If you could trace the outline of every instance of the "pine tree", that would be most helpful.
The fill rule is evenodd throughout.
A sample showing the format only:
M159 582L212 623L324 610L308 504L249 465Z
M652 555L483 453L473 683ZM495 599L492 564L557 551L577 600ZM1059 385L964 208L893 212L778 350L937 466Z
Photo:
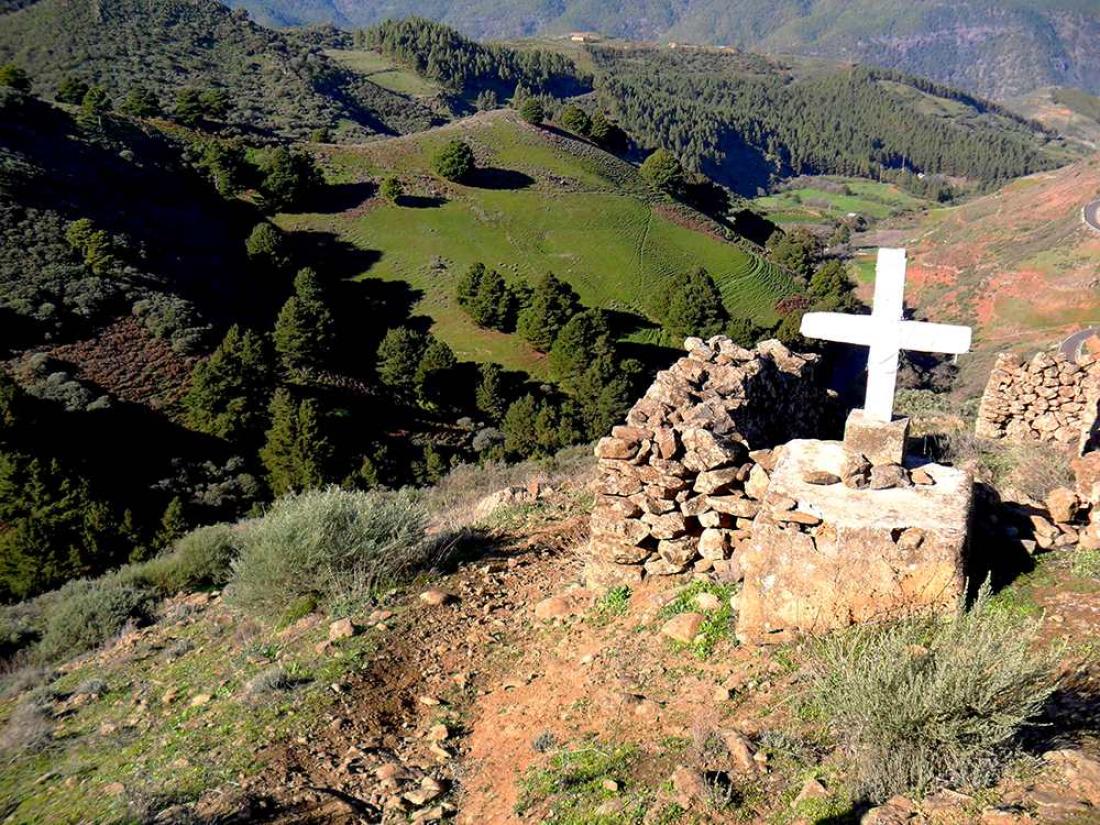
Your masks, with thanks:
M332 456L331 447L321 431L320 411L315 401L307 399L298 404L286 389L280 388L273 395L270 407L271 425L267 432L265 445L260 452L260 457L267 471L269 487L277 497L291 491L300 491L320 486L325 480L325 469Z
M481 279L485 276L486 266L480 262L475 262L470 266L459 280L456 286L456 299L459 305L468 309L476 299L480 287Z
M504 450L512 456L525 457L533 455L538 447L538 439L535 426L535 420L538 413L538 407L533 396L528 394L514 402L508 407L502 422L502 430L504 434Z
M571 104L563 109L559 117L562 126L569 131L581 135L588 135L592 128L592 120L584 110L575 105Z
M271 212L285 211L299 206L321 185L322 176L312 156L298 152L294 152L285 147L278 147L266 155L260 165L260 170L263 176L258 187L263 199L265 208Z
M403 194L403 187L399 178L395 176L391 175L385 178L380 185L379 194L384 198L395 204Z
M517 321L517 333L536 349L544 352L549 350L559 331L565 324L579 309L579 298L569 285L556 278L552 273L548 273L537 282L526 307L519 314Z
M473 171L475 167L475 160L472 150L468 144L459 140L452 140L441 149L433 158L432 165L436 173L450 181L459 182L467 178Z
M673 153L661 148L650 154L642 164L639 170L640 174L656 186L674 195L678 195L683 192L686 182L685 172L680 162Z
M514 323L515 305L515 297L508 287L503 277L496 269L486 271L479 280L476 293L468 308L472 317L480 326L503 331L509 331Z
M154 93L146 87L138 85L131 88L118 109L123 113L134 117L153 117L162 113L159 101Z
M437 407L446 399L450 390L449 383L452 372L457 362L455 355L449 346L433 336L429 336L429 340L417 365L415 376L416 393L421 403L430 407Z
M549 354L549 364L552 377L569 390L571 380L579 377L592 363L613 357L613 347L610 340L610 334L603 311L593 309L575 314L564 325L556 337Z
M528 97L523 102L519 109L521 117L527 122L534 125L538 125L542 124L546 117L545 109L540 99L536 97Z
M190 388L183 401L188 425L197 430L232 442L251 439L261 431L273 379L270 356L263 338L250 330L242 332L235 324L209 358L196 364L192 374Z
M9 63L4 65L0 65L0 87L8 87L23 92L29 92L31 87L30 79L26 71L12 63Z
M503 369L499 363L491 362L480 366L481 380L475 392L475 402L479 410L495 423L502 419L507 409L507 401L504 384Z
M285 248L285 243L282 232L266 220L254 226L245 243L246 251L251 260L262 266L276 271L285 267L289 261Z
M89 88L88 84L78 77L69 74L60 84L55 98L59 102L74 105L79 105L82 101Z
M334 344L334 320L325 302L322 287L315 271L310 268L304 268L296 275L294 284L295 294L289 298L279 313L274 330L274 344L284 368L290 371L321 368Z
M398 327L388 331L378 347L376 367L379 377L384 384L407 396L411 396L416 388L417 374L421 359L428 344L427 337L422 333L406 327Z
M171 499L162 516L159 529L154 540L155 544L159 548L167 547L187 532L188 528L188 523L185 517L183 501L178 495Z
M184 88L178 93L173 110L173 116L176 121L185 126L194 127L201 122L204 111L199 92L196 88Z
M707 338L720 333L726 325L728 318L718 289L705 269L701 268L692 272L682 274L672 279L667 288L662 302L664 307L663 318L665 328L678 337L695 335Z

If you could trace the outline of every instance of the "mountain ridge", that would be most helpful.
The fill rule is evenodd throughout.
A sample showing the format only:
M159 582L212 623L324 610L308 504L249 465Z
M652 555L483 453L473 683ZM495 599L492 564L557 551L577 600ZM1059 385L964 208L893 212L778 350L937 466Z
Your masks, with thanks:
M758 0L646 0L629 10L586 0L558 0L546 3L514 2L505 7L452 0L394 0L370 5L356 0L229 0L231 6L247 9L260 23L282 26L328 22L343 26L366 26L388 18L416 14L445 22L476 38L503 38L561 34L584 29L608 36L634 40L681 41L859 61L919 74L994 98L1018 95L1042 86L1069 85L1100 93L1100 8L1078 0L1045 0L1039 7L1016 0L973 0L959 4L937 0L915 6L884 0L784 0L769 4Z

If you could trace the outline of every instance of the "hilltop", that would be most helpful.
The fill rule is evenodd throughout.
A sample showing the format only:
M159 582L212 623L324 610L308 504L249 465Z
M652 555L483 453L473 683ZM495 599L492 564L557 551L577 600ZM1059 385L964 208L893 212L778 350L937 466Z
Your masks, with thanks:
M461 275L477 260L500 271L510 283L528 283L550 270L574 288L584 305L612 310L618 315L619 334L634 344L668 343L656 325L663 288L672 276L702 265L713 276L729 313L769 327L779 322L774 304L795 289L796 284L721 224L676 201L644 180L633 165L583 140L554 129L529 126L509 109L480 114L427 132L359 146L319 146L314 149L330 182L362 194L347 209L281 216L278 223L289 231L329 233L374 260L363 276L403 283L417 300L413 311L431 317L434 331L464 359L491 360L538 375L546 369L541 357L515 336L478 328L456 303L454 290ZM465 185L442 181L430 173L432 155L455 137L472 145L481 171ZM397 174L407 194L395 204L376 196L375 185L385 174Z
M32 76L35 92L53 98L67 77L102 85L117 105L134 87L150 90L164 109L170 109L181 89L223 89L229 102L223 119L234 130L250 136L302 139L321 129L350 140L377 134L391 134L424 128L443 118L419 101L376 85L366 77L326 56L326 37L277 32L258 26L213 0L107 0L97 3L72 3L65 0L40 0L6 13L0 8L0 63L16 62Z
M1064 168L1023 178L992 194L958 206L933 210L900 233L909 251L910 264L908 297L916 307L941 320L976 325L976 349L987 356L978 362L984 367L994 352L1011 348L1040 348L1083 326L1100 321L1100 294L1095 263L1100 252L1100 235L1087 229L1080 218L1084 204L1100 196L1100 157L1096 156ZM976 380L985 381L982 369L974 365Z
M1100 147L1100 99L1077 89L1060 87L1044 87L1028 94L1007 100L1006 106L1023 116L1037 121L1072 140L1078 141L1087 148L1094 150Z
M340 0L231 0L230 5L248 9L259 21L281 26L326 22L348 27L370 25L384 19L415 14L446 22L475 37L509 38L586 31L617 38L727 45L773 53L828 57L899 69L997 99L1051 85L1076 86L1094 93L1100 91L1100 16L1094 4L1076 0L979 0L960 4L941 0L916 4L887 0L783 0L763 3L758 0L703 0L686 4L667 0L649 0L640 7L572 0L554 4L459 2L452 0L391 0L385 3L359 3Z

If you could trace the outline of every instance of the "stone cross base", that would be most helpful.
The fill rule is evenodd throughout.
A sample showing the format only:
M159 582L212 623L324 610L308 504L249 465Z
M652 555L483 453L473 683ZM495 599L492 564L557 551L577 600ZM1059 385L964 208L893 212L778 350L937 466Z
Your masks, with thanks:
M741 557L744 580L737 625L737 638L744 643L781 643L803 633L819 633L857 623L891 619L929 610L950 611L964 592L964 560L971 507L972 479L967 472L938 465L922 465L921 484L890 489L852 488L838 482L850 453L841 442L794 440L783 448L762 507L753 524L751 541Z
M851 411L845 425L844 442L847 447L857 453L863 454L873 465L890 464L902 464L904 457L910 418L896 418L889 422L881 422L867 416L864 410L856 409Z

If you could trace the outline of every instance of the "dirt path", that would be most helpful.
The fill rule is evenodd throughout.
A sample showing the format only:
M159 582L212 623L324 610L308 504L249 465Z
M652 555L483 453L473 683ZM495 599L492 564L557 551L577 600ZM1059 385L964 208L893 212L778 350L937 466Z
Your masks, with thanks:
M491 686L531 632L529 607L578 574L581 563L573 551L584 531L583 519L573 519L530 534L522 543L493 546L434 585L451 596L445 605L430 606L417 599L418 590L394 609L377 654L361 673L331 687L336 700L320 726L294 741L276 744L267 755L265 771L238 789L220 789L201 800L198 812L203 821L239 821L281 823L358 823L405 822L410 815L436 817L454 811L451 801L461 788L466 714L472 701Z
M1100 199L1085 206L1082 211L1082 217L1087 226L1095 231L1100 232Z

